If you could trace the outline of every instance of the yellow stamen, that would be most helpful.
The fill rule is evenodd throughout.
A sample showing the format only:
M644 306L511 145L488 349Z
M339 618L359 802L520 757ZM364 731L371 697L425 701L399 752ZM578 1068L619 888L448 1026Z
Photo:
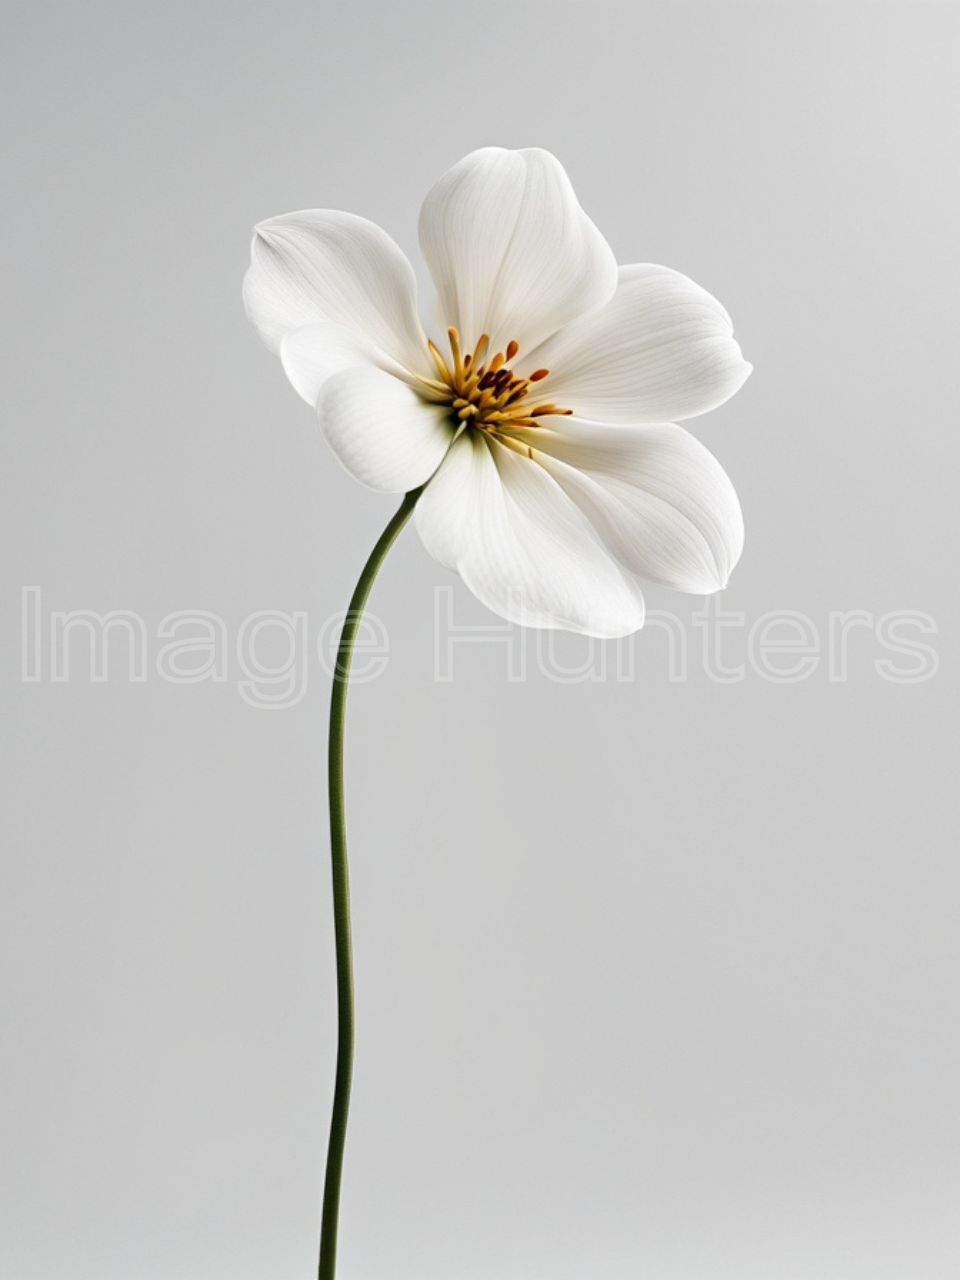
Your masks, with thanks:
M431 340L428 340L428 348L441 376L448 385L452 385L452 375L444 359L439 350Z
M506 445L524 456L533 457L533 448L512 438L509 433L515 429L536 429L542 425L536 419L553 415L568 415L573 412L546 401L537 403L531 408L526 400L532 385L547 377L549 371L542 367L523 377L515 375L510 366L520 350L517 340L509 340L504 351L495 353L488 361L489 336L482 333L473 352L463 353L458 331L452 327L448 330L451 358L445 358L433 342L428 340L428 347L441 381L421 377L420 382L440 401L446 400L461 425L489 432Z
M457 330L452 327L448 329L448 333L454 364L454 373L459 378L463 372L463 365L461 352Z

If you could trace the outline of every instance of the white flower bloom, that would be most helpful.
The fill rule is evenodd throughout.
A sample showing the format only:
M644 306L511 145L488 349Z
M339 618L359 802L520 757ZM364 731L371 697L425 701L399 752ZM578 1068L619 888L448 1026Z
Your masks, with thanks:
M269 219L257 226L243 294L248 315L268 347L278 353L293 386L317 411L322 431L348 471L374 490L403 492L430 481L415 510L418 530L430 554L457 573L488 607L514 622L608 637L630 634L643 623L643 598L632 574L683 591L706 594L724 587L743 547L743 526L736 493L721 466L693 436L672 422L708 411L732 397L749 375L724 307L690 279L664 267L644 264L618 268L608 244L581 208L563 167L544 150L484 148L463 158L429 191L420 216L420 240L437 292L434 316L446 333L446 355L426 336L418 317L414 271L397 245L375 224L346 212L310 210Z

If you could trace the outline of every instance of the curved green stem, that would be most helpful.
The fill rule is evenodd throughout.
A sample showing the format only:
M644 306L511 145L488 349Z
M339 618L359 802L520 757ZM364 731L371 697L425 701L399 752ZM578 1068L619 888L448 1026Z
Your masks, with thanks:
M318 1280L335 1280L341 1179L351 1087L354 1045L354 991L349 892L349 879L344 802L343 773L345 706L353 649L359 624L374 580L392 544L409 519L424 486L408 493L368 558L351 599L341 632L332 689L329 729L328 778L338 1003L338 1049L333 1109L329 1138L323 1199Z

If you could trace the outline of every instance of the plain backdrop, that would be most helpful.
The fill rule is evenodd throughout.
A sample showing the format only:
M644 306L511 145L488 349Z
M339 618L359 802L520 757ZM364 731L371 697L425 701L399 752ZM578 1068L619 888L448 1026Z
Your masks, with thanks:
M3 610L2 1163L0 1274L4 1280L305 1280L313 1274L335 1038L323 758L329 680L313 648L394 506L345 474L243 315L239 291L255 221L304 206L343 208L378 221L418 263L416 215L429 184L476 145L541 146L554 150L621 262L658 261L688 273L724 301L755 374L733 402L690 424L734 477L746 512L748 545L720 606L743 617L723 633L725 664L744 663L749 629L772 610L802 613L822 641L820 661L804 680L779 684L747 662L743 680L721 684L704 669L699 600L650 589L649 606L676 615L689 638L687 679L671 681L666 630L650 626L626 645L634 670L578 682L555 677L591 657L586 640L561 638L551 668L525 634L526 679L510 681L505 643L457 645L451 681L435 679L435 588L459 627L497 622L405 531L371 602L390 640L386 671L352 692L347 753L360 1036L341 1229L342 1280L956 1280L960 1267L956 724L958 13L952 4L355 3L60 3L6 4L3 37ZM233 647L225 680L174 685L156 672L161 620L184 609L222 617L232 646L244 617L263 609L308 615L308 687L294 707L269 712L245 702ZM147 679L128 680L123 636L111 638L109 680L90 681L83 635L76 634L69 680L50 677L51 615L76 610L136 612L148 627ZM923 613L939 670L912 684L886 678L913 660L884 646L883 617ZM40 589L39 679L21 679L21 588ZM850 633L846 680L829 679L829 615L856 609L870 618ZM261 660L283 662L277 627L262 633Z

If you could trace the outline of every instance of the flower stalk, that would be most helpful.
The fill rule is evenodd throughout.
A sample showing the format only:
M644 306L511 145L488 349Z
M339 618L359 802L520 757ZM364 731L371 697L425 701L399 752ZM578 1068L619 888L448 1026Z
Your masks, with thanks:
M343 769L346 698L355 640L370 591L389 550L410 517L425 485L408 493L377 542L364 567L353 594L342 628L334 673L330 710L328 758L328 782L337 981L338 1043L334 1101L329 1135L322 1210L318 1280L335 1280L340 1195L353 1066L355 1018L348 859L346 833Z

